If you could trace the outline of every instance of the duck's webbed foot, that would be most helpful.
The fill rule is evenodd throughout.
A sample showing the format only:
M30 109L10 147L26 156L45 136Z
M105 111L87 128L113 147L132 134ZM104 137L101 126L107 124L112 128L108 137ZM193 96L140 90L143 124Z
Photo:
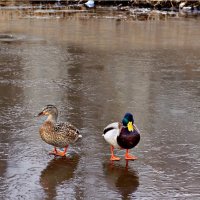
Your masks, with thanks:
M129 150L127 148L125 156L126 161L127 160L134 160L139 159L137 157L129 154Z
M110 160L113 161L119 161L120 159L120 158L113 155L112 154Z
M55 148L57 147L54 147L54 150L49 153L50 155L61 156L61 157L65 156L67 151L68 145L64 148L64 151L59 151Z
M111 156L110 160L113 161L119 161L120 159L120 158L115 156L114 153L114 148L115 147L111 146Z

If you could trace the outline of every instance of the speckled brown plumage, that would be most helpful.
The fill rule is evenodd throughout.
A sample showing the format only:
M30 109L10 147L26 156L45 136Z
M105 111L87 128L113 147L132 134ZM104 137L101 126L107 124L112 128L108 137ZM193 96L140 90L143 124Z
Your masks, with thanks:
M60 147L64 148L65 147L69 144L76 142L76 140L80 137L79 132L72 124L68 123L60 123L54 124L54 123L50 121L46 121L40 128L39 132L40 132L41 139L47 143L56 147Z
M43 141L44 141L49 144L54 146L54 151L50 153L52 153L56 155L60 155L63 156L66 152L68 145L73 143L77 141L78 139L82 137L80 134L80 133L76 127L71 124L67 122L63 123L57 123L58 112L56 107L52 105L48 105L37 115L40 116L44 115L48 116L46 120L42 125L39 130L40 135ZM64 152L61 153L57 151L56 147L65 148Z

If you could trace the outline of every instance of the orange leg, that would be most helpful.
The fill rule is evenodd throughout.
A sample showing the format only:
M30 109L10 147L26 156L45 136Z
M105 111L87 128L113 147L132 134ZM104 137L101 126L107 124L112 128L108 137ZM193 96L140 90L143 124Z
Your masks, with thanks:
M129 154L129 150L127 148L126 150L125 159L128 160L134 160L139 159L135 156L133 156Z
M48 154L52 155L56 155L58 151L57 151L56 147L54 147L53 151L52 151Z
M111 144L111 156L110 160L115 161L119 161L120 159L120 158L115 156L114 153L114 148Z

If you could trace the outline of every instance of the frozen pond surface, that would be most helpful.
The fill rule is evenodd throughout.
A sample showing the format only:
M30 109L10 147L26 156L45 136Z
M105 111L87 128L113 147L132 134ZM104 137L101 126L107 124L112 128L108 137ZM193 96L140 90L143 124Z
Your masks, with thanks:
M0 134L0 199L106 199L111 200L116 199L200 199L200 114L199 110L200 106L200 21L193 19L173 19L165 21L122 21L111 19L81 19L76 17L67 19L11 19L3 14L0 20ZM54 158L47 154L52 148L40 139L38 129L45 118L34 118L45 104L54 104L59 108L59 121L70 121L82 131L83 139L75 145L70 147L67 158ZM127 110L134 114L136 124L141 129L141 140L138 146L131 153L139 157L137 161L125 163L124 159L117 163L110 163L109 147L102 137L102 130L107 124L121 119ZM123 156L124 150L117 151L118 156Z

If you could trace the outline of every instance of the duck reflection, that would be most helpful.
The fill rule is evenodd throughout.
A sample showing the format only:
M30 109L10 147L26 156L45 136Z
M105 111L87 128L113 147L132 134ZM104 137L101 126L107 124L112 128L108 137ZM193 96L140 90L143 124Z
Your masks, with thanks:
M64 181L72 179L74 175L74 171L76 170L80 157L80 156L76 154L71 157L62 157L56 158L56 157L50 161L45 169L41 172L40 179L40 183L44 190L47 196L46 200L47 199L53 199L57 196L56 191L56 187L62 184Z
M122 199L131 199L130 194L133 194L137 189L139 185L139 178L136 171L133 170L128 167L128 160L126 166L117 165L116 163L104 163L103 165L103 169L107 182L110 186L116 190L122 195Z

